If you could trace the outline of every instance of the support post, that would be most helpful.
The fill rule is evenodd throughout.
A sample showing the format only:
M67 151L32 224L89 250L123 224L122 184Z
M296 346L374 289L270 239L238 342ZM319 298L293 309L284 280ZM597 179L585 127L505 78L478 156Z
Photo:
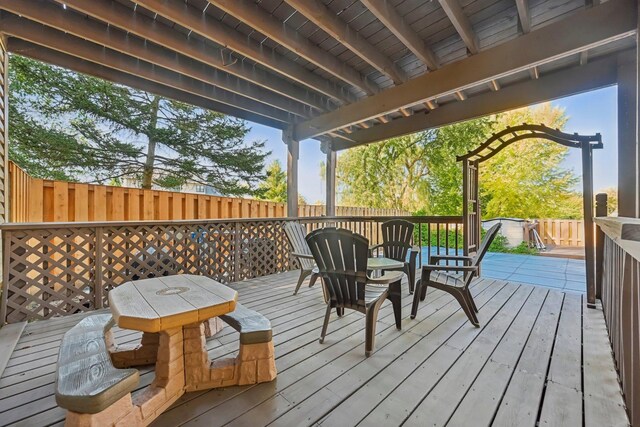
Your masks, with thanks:
M595 249L594 228L593 215L594 217L593 202L593 173L592 150L590 142L582 142L583 192L584 228L585 246L586 281L587 289L587 305L591 308L595 307L596 294L595 279Z
M638 157L639 153L638 146L638 122L637 118L638 108L638 84L637 49L632 53L623 53L618 56L618 165L618 212L620 217L638 217Z
M468 184L469 176L469 163L467 159L462 161L463 177L462 189L463 205L463 254L468 257L469 251L470 238L469 234L471 230L469 218L469 206L468 202L469 198Z
M596 244L595 255L595 282L596 286L595 295L596 299L601 299L603 274L604 252L604 243L605 237L604 233L600 227L595 227L596 236L595 237ZM595 210L596 217L606 217L608 208L607 193L600 193L595 196L596 203Z
M0 107L0 223L4 223L10 221L10 199L8 156L8 116L9 88L8 77L9 57L7 47L7 37L0 33L0 84L2 101ZM4 260L3 248L4 246L0 236L0 260ZM5 264L4 262L0 262L0 277L2 277L2 270ZM4 322L4 318L0 320L0 325ZM6 290L4 290L3 295L6 294ZM0 292L2 287L0 284Z
M299 141L293 138L292 134L288 129L283 132L283 141L287 146L288 151L287 160L287 217L298 217L298 170L299 148Z
M336 151L329 147L326 154L327 158L326 159L326 215L331 217L336 215L336 167L337 155Z

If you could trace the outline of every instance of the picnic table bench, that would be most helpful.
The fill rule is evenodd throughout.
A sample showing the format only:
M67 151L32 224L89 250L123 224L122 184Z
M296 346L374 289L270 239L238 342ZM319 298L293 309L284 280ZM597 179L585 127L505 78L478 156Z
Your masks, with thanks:
M184 392L225 386L253 384L273 380L277 374L270 321L260 314L236 303L237 292L206 277L184 275L149 279L123 284L110 292L109 299L113 315L96 315L85 318L65 334L61 343L56 381L56 400L59 406L69 410L66 422L67 426L144 426L149 424L176 401ZM220 319L241 333L238 357L211 361L206 348L206 335L215 334L220 328ZM118 347L113 341L110 330L114 323L123 328L143 331L141 343L132 347ZM131 392L138 386L138 370L123 368L156 363L155 377L152 383L132 399ZM214 329L205 325L213 323Z

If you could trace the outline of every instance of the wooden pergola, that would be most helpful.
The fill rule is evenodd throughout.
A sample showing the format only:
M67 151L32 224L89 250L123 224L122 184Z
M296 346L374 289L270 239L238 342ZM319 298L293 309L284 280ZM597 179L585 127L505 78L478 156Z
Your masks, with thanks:
M638 196L637 51L638 10L635 0L538 1L518 0L359 0L208 0L0 0L0 23L2 66L0 73L4 89L2 155L7 151L7 51L16 53L282 130L283 139L288 147L289 216L297 212L298 155L300 140L317 139L327 156L327 214L334 214L336 151L484 115L607 86L618 84L619 124L620 215L638 216ZM6 166L0 178L6 180Z

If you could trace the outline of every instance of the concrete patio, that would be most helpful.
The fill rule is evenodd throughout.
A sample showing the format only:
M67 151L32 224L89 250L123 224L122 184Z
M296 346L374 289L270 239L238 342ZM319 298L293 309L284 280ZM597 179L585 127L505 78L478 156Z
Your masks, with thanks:
M586 276L585 261L565 258L552 258L539 256L501 253L488 253L482 265L482 273L484 277L542 286L567 291L586 292Z

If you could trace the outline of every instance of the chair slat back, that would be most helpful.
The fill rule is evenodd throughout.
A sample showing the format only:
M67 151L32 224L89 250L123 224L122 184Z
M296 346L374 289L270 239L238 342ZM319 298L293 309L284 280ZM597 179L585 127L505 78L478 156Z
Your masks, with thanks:
M321 276L328 292L330 301L336 306L363 307L365 303L365 289L368 254L368 240L364 237L345 229L337 229L332 226L312 231L306 238L319 270Z
M472 265L477 265L481 262L489 248L491 244L497 235L500 229L502 224L498 223L489 228L486 233L482 240L479 248L472 260Z
M291 248L293 252L308 255L312 255L308 245L305 239L307 232L306 228L303 224L296 222L286 222L283 227ZM306 270L314 268L314 263L311 259L299 258L298 260L302 268Z
M411 244L414 228L414 224L408 221L399 219L384 222L381 226L383 241L383 245L382 243L384 257L404 262L411 248Z
M501 223L497 223L488 230L481 242L479 249L473 257L471 261L471 266L478 266L481 262L501 227ZM464 276L465 286L469 286L472 280L476 275L478 273L465 273Z

